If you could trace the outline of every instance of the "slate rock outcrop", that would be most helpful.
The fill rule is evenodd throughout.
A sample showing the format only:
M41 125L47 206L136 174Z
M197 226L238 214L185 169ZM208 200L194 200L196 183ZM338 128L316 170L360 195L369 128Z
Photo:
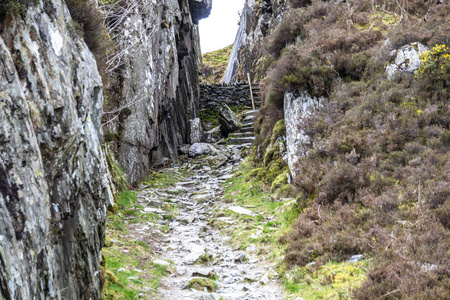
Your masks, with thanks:
M304 91L299 93L286 93L284 97L284 113L286 128L286 141L287 159L290 171L293 177L298 176L300 171L296 165L300 158L305 156L308 150L312 148L312 142L304 131L304 119L320 107L327 100L324 98L320 98L312 97Z
M74 25L64 0L20 2L21 14L8 12L1 21L0 30L0 299L99 299L101 249L104 243L104 229L107 206L112 204L112 197L104 152L101 147L102 137L101 123L103 100L103 87L94 57L80 36L71 29Z
M397 50L392 50L390 54L394 59L394 63L386 65L386 71L388 79L393 79L397 78L403 74L408 74L412 75L420 66L422 62L420 58L420 55L429 49L426 46L418 42L414 42L404 46Z
M258 67L260 63L259 60L262 56L260 49L264 48L264 39L279 23L288 7L288 2L283 0L274 0L259 2L257 4L255 0L246 0L241 15L238 29L226 71L224 76L223 83L231 83L243 80L247 80L247 73L250 73L253 81L259 81L265 77L264 73L258 72L261 68Z
M209 15L211 8L211 0L184 0L176 1L164 0L156 2L145 0L140 3L135 15L131 14L128 19L122 20L125 26L130 19L134 20L125 34L117 41L122 49L135 45L135 51L125 62L120 76L123 87L124 105L128 105L131 112L115 130L121 132L119 147L119 162L127 175L130 183L135 184L146 176L151 165L165 157L173 159L179 155L177 149L179 145L197 142L200 136L198 123L200 94L198 76L201 66L201 56L199 43L198 20ZM163 22L167 26L160 26Z

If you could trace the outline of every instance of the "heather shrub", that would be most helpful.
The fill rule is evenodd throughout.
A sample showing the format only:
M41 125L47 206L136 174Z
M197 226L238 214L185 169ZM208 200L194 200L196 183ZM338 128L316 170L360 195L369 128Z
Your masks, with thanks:
M300 160L296 167L299 174L294 180L302 195L298 203L309 203L307 209L301 213L290 235L285 239L289 241L285 260L288 265L305 265L311 262L322 263L331 260L343 261L353 254L363 254L372 256L385 267L371 270L363 287L355 292L355 297L368 300L367 295L381 297L390 292L398 298L413 298L417 296L444 295L444 287L448 280L438 269L430 271L416 268L416 264L441 266L447 264L445 250L449 240L448 221L450 200L448 163L449 155L447 127L449 108L443 100L432 102L416 99L417 95L407 82L388 82L385 78L375 81L353 82L332 90L328 101L302 123L304 132L319 147ZM389 252L402 253L404 261L398 265ZM420 277L408 273L414 270L420 273ZM326 125L317 126L317 120L322 120ZM417 283L421 288L412 287Z
M304 7L311 4L313 2L310 0L288 0L289 3L292 8L299 8Z
M289 11L287 14L269 37L265 44L268 52L276 56L279 56L282 49L289 43L294 41L298 36L300 39L303 32L303 27L304 21L302 18L302 14L297 10Z
M65 0L73 19L79 26L80 32L90 50L95 56L101 74L105 77L106 69L106 58L108 50L111 48L112 42L109 37L104 24L104 17L99 9L98 10L97 2L92 0Z
M308 149L294 166L298 175L292 180L298 191L297 203L300 213L290 232L282 240L288 242L284 260L287 266L303 266L314 261L317 267L331 260L341 262L356 254L363 254L374 263L363 285L352 294L358 299L409 299L448 298L448 258L450 202L450 119L448 69L449 5L432 1L374 1L321 2L316 1L291 12L301 16L296 26L301 26L303 33L283 40L279 38L281 31L267 39L280 42L271 53L274 60L261 87L264 97L264 104L258 126L258 149L266 149L269 144L266 138L277 121L283 117L285 92L307 91L312 96L327 98L321 107L307 116L300 116L299 128L305 136L302 149ZM421 58L424 62L414 78L401 78L393 82L386 79L385 64L389 62L391 50L417 40L432 49Z

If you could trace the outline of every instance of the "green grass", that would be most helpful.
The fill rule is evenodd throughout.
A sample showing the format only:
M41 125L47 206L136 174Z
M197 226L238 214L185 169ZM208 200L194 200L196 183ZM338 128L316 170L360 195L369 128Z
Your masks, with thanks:
M351 292L356 288L360 286L365 279L371 262L366 259L357 263L335 262L330 262L319 267L312 266L310 267L296 267L288 271L284 275L284 288L291 293L299 295L305 299L351 299Z
M175 186L176 182L182 181L189 175L188 171L177 172L170 170L164 170L156 172L152 172L142 183L142 184L147 186L147 188L160 188L171 187ZM176 191L172 191L169 193L176 193Z
M277 202L273 201L266 185L254 177L248 176L252 171L251 161L248 157L241 164L236 176L226 181L225 186L224 200L225 202L244 207L254 212L255 216L241 215L229 210L216 210L216 217L230 217L236 220L236 224L231 226L227 223L216 218L211 221L213 225L231 235L235 247L243 250L251 244L258 244L262 247L261 253L270 253L278 249L285 247L278 242L281 236L288 230L298 214L294 199L284 202Z
M102 299L139 299L140 294L148 295L153 295L159 286L161 277L167 275L169 267L162 266L151 263L156 257L152 250L151 245L144 240L137 240L130 233L129 224L146 224L161 219L159 215L152 213L143 213L144 207L138 203L135 192L129 191L123 191L116 199L116 209L115 214L109 212L106 227L106 245L103 249L102 252L106 262L106 283L103 290ZM165 185L173 181L166 174L162 174L154 180L155 185ZM171 203L165 203L163 208L175 214L177 209L175 205ZM162 231L169 231L168 225Z
M218 125L219 115L217 111L204 110L200 110L199 115L200 120L203 122L208 123L206 122L211 122L213 126L217 126Z
M258 214L254 216L240 215L228 210L215 210L216 217L231 217L237 222L232 225L220 221L216 218L211 222L218 228L232 236L232 240L236 249L245 250L250 244L257 244L259 249L258 254L263 255L277 267L280 278L287 292L305 299L349 299L353 289L360 286L364 279L370 263L366 260L355 264L330 262L320 267L308 267L288 269L282 259L286 250L285 236L290 232L292 225L302 210L295 199L279 202L274 202L269 191L270 187L257 177L248 175L253 171L250 158L246 158L241 164L235 177L226 181L224 198L225 202L242 206ZM253 236L257 231L259 235Z

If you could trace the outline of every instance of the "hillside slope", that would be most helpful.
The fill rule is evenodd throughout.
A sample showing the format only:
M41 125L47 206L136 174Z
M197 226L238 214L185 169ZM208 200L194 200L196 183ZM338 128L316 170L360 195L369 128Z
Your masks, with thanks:
M206 53L202 55L202 70L200 78L200 83L211 83L218 84L222 82L225 71L227 66L233 44L222 49Z
M287 11L277 15L267 12L267 2L273 7L285 5L286 1L265 1L267 18L279 21L278 26L268 31L257 56L249 60L255 64L252 70L264 71L261 86L264 104L257 129L259 137L253 155L255 169L253 176L273 186L288 166L299 213L291 231L282 240L286 247L284 264L291 270L285 272L286 283L301 290L306 276L311 276L331 262L342 262L357 254L363 254L370 265L363 283L352 287L351 296L360 299L388 299L449 298L449 267L450 172L450 118L449 94L450 82L449 19L450 5L444 1L398 1L394 3L383 1L307 1L289 0ZM252 30L259 31L261 3L253 5ZM342 277L331 276L324 283L337 288ZM244 53L251 45L246 44L237 52Z

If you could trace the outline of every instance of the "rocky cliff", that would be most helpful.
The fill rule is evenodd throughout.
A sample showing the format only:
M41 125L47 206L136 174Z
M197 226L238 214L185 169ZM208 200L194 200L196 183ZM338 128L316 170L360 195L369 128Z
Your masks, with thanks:
M223 81L225 83L229 83L241 80L247 80L247 73L251 74L252 81L259 81L265 77L265 69L269 66L262 57L265 51L264 46L264 38L278 25L282 18L284 13L288 9L288 5L285 0L266 0L260 1L250 0L246 0L242 11L238 30L228 64Z
M67 7L61 0L29 2L14 2L15 8L8 9L3 7L0 30L0 299L99 299L101 249L104 241L104 228L107 206L112 200L102 145L101 117L103 101L102 82L96 67L96 61L84 42L76 32Z
M119 2L108 25L115 24L115 49L120 55L107 61L110 83L121 95L118 111L128 111L120 115L119 122L102 126L102 113L104 109L103 86L96 61L80 34L89 32L84 23L74 22L65 1L60 0L38 1L10 0L0 3L0 256L0 299L99 299L101 280L100 266L107 206L114 204L104 151L101 146L103 129L112 130L119 134L118 157L132 184L146 176L151 163L165 157L176 158L178 145L199 141L198 101L199 97L198 76L201 64L198 30L198 20L209 15L212 0L153 1ZM92 12L87 11L81 15L85 18Z
M199 142L199 118L198 103L200 94L198 76L201 70L201 56L199 44L198 20L209 15L211 8L211 0L184 0L180 1L168 0L156 2L148 0L138 2L135 9L122 20L121 26L127 29L117 38L118 48L131 52L122 62L119 75L122 86L122 105L128 107L130 111L112 130L120 134L119 151L119 162L128 176L129 181L134 184L146 176L153 163L165 157L174 158L178 156L177 149L180 144Z

